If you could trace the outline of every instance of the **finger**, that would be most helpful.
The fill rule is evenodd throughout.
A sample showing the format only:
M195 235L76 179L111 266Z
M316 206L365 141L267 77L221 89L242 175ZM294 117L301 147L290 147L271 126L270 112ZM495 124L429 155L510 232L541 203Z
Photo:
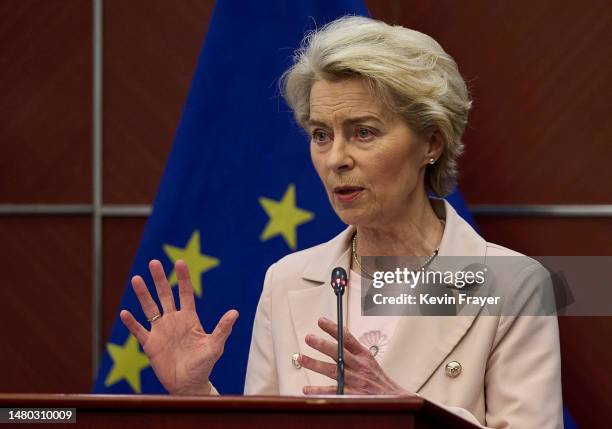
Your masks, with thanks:
M337 342L331 341L324 339L312 334L308 334L305 339L306 344L313 348L330 357L336 362L338 358L338 346ZM348 351L345 346L344 360L347 365L354 365L356 362L353 354Z
M174 300L174 298L161 262L157 260L151 260L149 264L149 268L157 291L158 297L161 303L164 313L176 311Z
M343 341L344 343L344 348L355 355L369 353L368 349L366 348L345 328L344 331ZM318 324L321 329L333 337L337 342L338 338L338 329L336 323L324 317L323 317L318 320Z
M132 277L131 281L132 287L139 301L145 315L148 320L159 314L161 314L156 303L155 303L150 294L143 279L139 275Z
M177 260L175 264L175 271L177 275L179 286L179 294L180 306L181 310L195 310L195 306L194 291L190 278L190 276L187 265L183 260Z
M332 363L324 362L310 357L306 355L301 354L298 359L299 364L303 367L311 370L326 376L332 379L337 380L337 363Z
M127 328L134 336L137 339L141 346L144 346L148 338L149 333L134 317L130 312L126 310L122 310L120 313L120 318L121 320Z
M219 321L211 335L221 344L224 344L231 333L233 326L239 315L238 311L232 309L225 313Z

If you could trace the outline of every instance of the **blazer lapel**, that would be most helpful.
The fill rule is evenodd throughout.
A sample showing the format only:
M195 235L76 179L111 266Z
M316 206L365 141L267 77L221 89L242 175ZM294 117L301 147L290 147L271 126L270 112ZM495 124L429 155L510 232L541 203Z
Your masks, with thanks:
M460 311L457 316L406 316L401 318L391 339L388 349L381 357L381 366L394 381L409 391L416 392L423 386L467 332L472 325L477 316L471 315L462 315ZM445 259L444 266L453 270L460 270L474 263L484 263L486 252L486 241L481 237L459 216L451 205L444 200L432 199L432 204L439 217L446 219L444 234L439 249L438 257L452 256L456 258Z
M400 321L391 340L388 349L381 358L381 366L392 379L406 390L416 393L423 386L465 334L472 324L476 316L405 316Z

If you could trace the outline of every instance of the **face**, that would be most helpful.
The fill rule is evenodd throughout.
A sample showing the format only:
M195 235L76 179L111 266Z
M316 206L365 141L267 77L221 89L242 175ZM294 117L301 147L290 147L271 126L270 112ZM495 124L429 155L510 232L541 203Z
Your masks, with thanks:
M429 144L417 137L399 115L389 112L379 101L372 97L364 83L359 80L352 79L335 82L319 81L311 87L310 102L310 118L308 124L312 162L324 185L332 206L338 215L346 224L366 226L389 225L405 216L417 192L424 193L424 172L430 155Z

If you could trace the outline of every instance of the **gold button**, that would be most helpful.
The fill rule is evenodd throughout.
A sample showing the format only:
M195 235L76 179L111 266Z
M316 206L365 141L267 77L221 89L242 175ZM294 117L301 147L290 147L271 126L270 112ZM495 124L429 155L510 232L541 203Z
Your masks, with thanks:
M298 354L300 353L294 353L291 358L293 366L297 369L299 369L302 367L299 362L298 360L300 355Z
M462 367L460 363L456 361L452 361L448 363L447 364L445 369L446 371L446 375L452 378L456 378L460 375L462 371Z

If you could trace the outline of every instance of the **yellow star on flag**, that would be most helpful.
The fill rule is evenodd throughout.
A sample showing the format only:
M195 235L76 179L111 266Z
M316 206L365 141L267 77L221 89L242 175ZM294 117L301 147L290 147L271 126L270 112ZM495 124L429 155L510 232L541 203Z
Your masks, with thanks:
M260 197L259 202L269 217L269 220L260 237L260 241L265 241L278 235L282 236L289 247L294 251L297 247L297 239L296 228L300 225L312 220L315 217L313 213L296 207L296 193L294 184L289 184L288 188L280 201L273 200L265 197Z
M142 352L140 352L138 342L134 336L130 334L123 346L111 343L107 343L107 350L113 361L113 365L106 378L104 383L107 387L112 385L123 379L125 379L134 392L141 393L141 383L140 374L143 369L149 366L149 362L147 356Z
M185 248L178 247L167 244L163 246L164 251L174 264L177 260L182 259L187 265L189 269L191 281L196 295L199 299L202 295L202 290L201 275L205 272L210 270L220 264L220 260L211 256L200 253L200 233L196 229L191 236ZM169 285L174 286L178 284L178 281L175 270L173 268L169 280Z

